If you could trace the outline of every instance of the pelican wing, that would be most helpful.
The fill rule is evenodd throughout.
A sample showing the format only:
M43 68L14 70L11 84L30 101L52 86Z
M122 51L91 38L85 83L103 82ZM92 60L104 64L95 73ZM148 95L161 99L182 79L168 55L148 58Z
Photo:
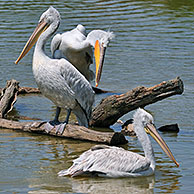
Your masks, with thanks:
M59 172L59 176L69 175L73 176L77 176L77 175L90 173L92 174L96 174L96 173L100 176L118 177L121 176L132 176L136 175L136 176L143 171L144 171L148 170L150 166L150 162L144 157L138 154L124 150L123 148L120 148L112 146L105 146L99 145L101 146L95 146L89 150L80 155L81 156L73 161L73 165L67 170L61 171Z
M93 61L93 53L92 48L89 42L86 41L86 38L83 33L82 33L76 28L74 29L66 32L62 34L57 34L53 39L51 43L51 50L53 58L58 58L56 59L64 58L66 59L73 65L89 80L93 80L94 78L94 73L89 69L89 65L94 62Z
M67 53L69 49L70 50L74 52L80 52L91 47L89 43L83 40L86 40L86 38L83 33L82 33L76 28L70 31L64 32L63 34L59 34L55 35L51 43L51 52L53 53L57 51L55 50L59 50L62 52L63 56L60 56L64 58L66 55L66 51Z
M94 92L91 85L90 84L82 74L70 63L66 60L65 59L61 59L59 62L61 75L63 76L65 84L66 82L70 91L71 90L72 93L74 93L75 99L80 105L88 114L89 115L91 115L93 102L94 102Z

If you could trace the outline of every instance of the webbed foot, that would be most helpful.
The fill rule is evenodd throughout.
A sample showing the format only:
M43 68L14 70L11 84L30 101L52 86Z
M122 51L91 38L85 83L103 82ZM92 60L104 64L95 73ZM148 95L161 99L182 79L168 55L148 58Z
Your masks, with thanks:
M56 128L56 134L58 134L62 135L64 131L67 124L66 122L62 123L58 124L60 125L55 126Z
M51 130L56 126L61 124L59 121L55 120L51 121L50 121L45 124L45 129L46 133L50 133Z

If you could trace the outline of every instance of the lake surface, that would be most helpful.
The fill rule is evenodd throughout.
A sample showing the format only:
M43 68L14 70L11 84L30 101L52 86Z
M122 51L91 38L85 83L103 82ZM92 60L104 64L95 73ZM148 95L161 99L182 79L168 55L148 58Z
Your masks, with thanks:
M70 30L80 23L85 26L88 32L95 29L113 30L116 36L111 42L107 50L102 77L99 87L104 89L113 90L119 93L125 92L140 85L151 86L180 76L184 83L184 94L174 96L148 106L145 108L153 113L157 127L168 124L178 123L180 130L179 134L161 133L180 165L179 169L170 161L157 144L153 141L157 166L155 176L133 179L129 178L119 179L58 177L57 172L70 166L75 158L95 144L94 143L84 142L26 133L5 129L0 129L0 193L28 193L32 194L47 193L57 194L64 193L109 193L113 194L120 193L192 193L194 189L194 102L194 1L168 0L146 0L126 1L122 0L100 1L91 0L79 1L41 1L34 0L24 1L12 1L0 0L0 87L5 87L5 81L13 78L19 81L21 86L29 86L36 87L31 68L33 49L17 66L14 63L28 38L33 31L42 13L52 4L61 13L61 23L58 32ZM52 119L55 113L55 106L48 100L41 96L21 96L15 105L14 114L18 114L48 120ZM129 143L123 148L137 152L142 153L142 149L136 138L128 138ZM123 116L122 121L131 118L133 112ZM112 130L119 131L121 126L114 125ZM103 96L96 96L96 103L98 103ZM49 42L47 46L47 52L50 56ZM64 113L61 118L65 117Z

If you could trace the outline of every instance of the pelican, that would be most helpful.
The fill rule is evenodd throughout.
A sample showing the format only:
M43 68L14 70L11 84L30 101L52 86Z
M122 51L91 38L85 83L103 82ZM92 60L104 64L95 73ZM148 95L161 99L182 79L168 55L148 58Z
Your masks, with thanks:
M108 32L101 30L95 30L91 31L86 37L86 30L84 26L80 24L76 26L76 28L70 31L65 32L62 34L56 34L52 40L51 43L51 49L52 57L60 59L60 58L64 58L66 59L78 69L86 78L90 83L93 80L95 76L93 71L92 70L91 71L89 66L93 63L93 49L91 48L95 48L94 51L96 66L96 87L98 86L101 76L101 75L104 59L106 49L109 44L110 41L114 36L113 32Z
M57 107L56 115L53 121L48 122L47 133L56 125L56 133L60 132L62 134L65 127L68 122L71 111L76 115L79 125L82 125L88 127L88 125L92 110L92 106L94 101L94 93L90 84L82 74L69 62L65 59L52 59L48 57L45 53L44 49L46 42L50 37L57 29L60 23L60 14L56 9L51 6L50 8L41 15L39 22L36 28L25 45L23 50L18 58L15 63L17 64L28 52L37 41L34 52L33 59L32 67L35 80L42 94L52 101ZM61 109L62 108L67 109L67 116L64 123L60 123L58 119Z
M93 147L89 150L80 155L80 157L74 160L72 165L69 169L60 171L57 175L61 176L69 175L73 177L80 175L92 175L106 177L130 177L149 176L154 174L155 168L155 163L154 154L150 139L146 133L150 134L159 144L166 154L174 161L177 166L179 166L167 145L161 137L154 126L153 121L153 117L149 113L144 110L139 108L135 113L133 117L134 121L134 129L137 135L139 141L140 141L144 151L145 156L140 155L136 153L129 151L117 147L104 145L98 145Z

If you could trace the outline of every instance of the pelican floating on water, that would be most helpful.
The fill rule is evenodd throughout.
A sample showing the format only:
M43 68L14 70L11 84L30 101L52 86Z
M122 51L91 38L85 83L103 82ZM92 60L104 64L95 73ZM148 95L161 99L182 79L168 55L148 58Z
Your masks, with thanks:
M56 34L52 40L51 45L51 49L52 57L60 59L60 58L64 58L66 59L78 69L86 78L90 83L93 80L95 76L93 71L91 69L90 71L90 66L93 62L93 48L95 48L94 52L96 65L96 85L97 87L100 80L102 70L104 59L106 49L109 44L110 41L114 36L113 32L108 32L101 30L95 30L91 31L86 37L86 30L84 26L80 24L76 26L76 28L70 31L65 32L62 34Z
M50 8L41 15L38 25L29 39L26 44L23 50L18 58L15 63L18 63L28 52L37 41L34 52L33 59L32 67L35 80L42 94L51 100L57 107L56 115L54 120L48 123L48 132L57 124L57 129L56 134L58 131L62 134L65 127L68 122L71 111L75 114L80 125L88 127L88 125L92 110L92 106L94 101L94 93L90 84L82 74L69 62L65 59L52 59L48 57L45 53L44 49L46 42L50 37L57 29L60 23L60 14L56 9L51 6ZM62 108L66 109L68 113L65 122L61 123L58 120L61 109Z
M139 108L135 113L133 118L134 120L134 129L137 135L138 139L141 143L144 151L145 156L140 155L136 153L129 151L117 147L104 145L98 145L93 147L89 150L80 155L80 157L74 160L72 165L69 169L60 171L57 175L62 176L69 175L73 177L75 176L92 175L106 177L129 177L148 176L154 174L155 168L155 163L154 154L150 139L146 133L150 134L158 143L171 160L173 160L176 165L179 166L167 145L161 137L154 126L153 121L153 117L149 113L144 110Z

